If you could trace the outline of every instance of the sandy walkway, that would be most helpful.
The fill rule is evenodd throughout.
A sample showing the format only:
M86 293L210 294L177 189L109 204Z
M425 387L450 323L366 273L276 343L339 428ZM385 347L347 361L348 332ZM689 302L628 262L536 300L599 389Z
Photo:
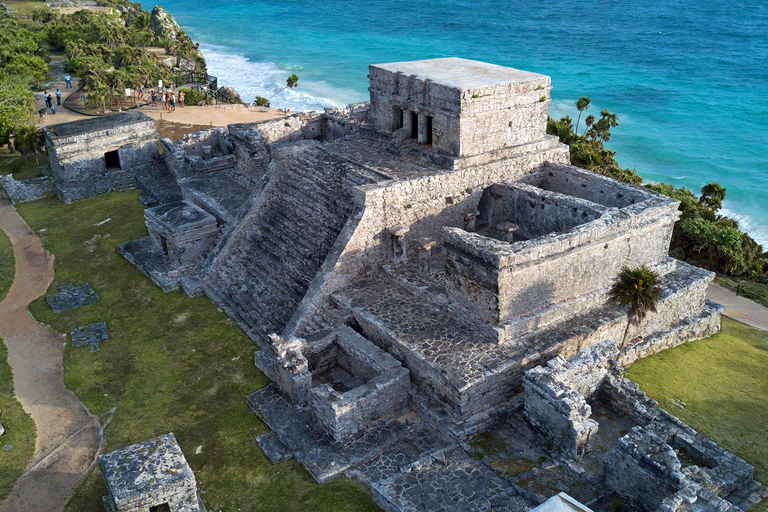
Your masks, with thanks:
M225 126L232 124L261 121L290 115L281 110L271 109L267 112L261 112L261 107L246 107L242 105L188 106L183 108L179 107L172 114L164 110L159 105L155 106L146 105L136 109L157 120L163 119L167 121L180 123L213 126ZM56 107L56 114L50 114L38 119L40 127L89 118L68 109L63 104L66 99L73 91L77 91L79 79L73 76L72 83L74 88L66 89L64 79L63 58L56 55L48 65L55 80L47 84L47 91L53 95L58 87L62 93L62 105ZM36 92L35 96L36 100L36 111L44 107L43 92Z
M763 330L768 332L768 309L757 303L743 297L737 295L733 292L714 283L711 283L707 291L707 298L726 307L724 314L730 317L746 324Z
M16 483L10 495L0 506L1 512L20 511L61 511L77 485L87 473L93 463L101 441L100 428L97 418L90 415L74 393L67 389L63 382L62 360L64 345L61 335L34 320L26 308L30 301L44 294L53 278L53 257L44 251L39 239L12 206L5 200L0 205L0 228L6 232L12 241L16 262L14 282L6 298L0 305L0 333L8 349L8 359L13 372L16 395L25 410L31 415L37 426L36 450L28 470Z

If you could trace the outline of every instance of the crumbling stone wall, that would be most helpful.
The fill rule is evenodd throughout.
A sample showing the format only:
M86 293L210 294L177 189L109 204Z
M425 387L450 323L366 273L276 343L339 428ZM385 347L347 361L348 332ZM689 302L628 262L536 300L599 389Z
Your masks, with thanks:
M605 341L582 350L575 356L567 360L558 356L548 362L546 367L538 366L527 371L523 380L524 392L524 413L527 420L566 455L573 458L581 458L590 448L590 442L596 435L598 428L597 422L591 419L591 408L586 401L596 396L618 352L616 345L610 341Z
M51 177L44 176L27 180L15 180L10 173L4 176L0 177L0 183L7 194L12 203L16 204L33 201L53 195L55 191L54 183Z
M674 450L661 438L652 432L636 426L628 434L620 439L617 445L605 455L605 480L607 485L634 507L645 512L655 512L667 497L683 488L685 484L685 476L681 471L682 467Z
M127 112L44 127L45 142L57 194L67 203L103 193L134 188L137 184L136 178L144 174L155 172L160 164L156 122L141 112Z
M579 225L567 232L509 244L458 228L448 227L444 228L445 246L448 252L447 277L457 292L454 297L471 307L474 303L483 305L496 323L501 324L533 316L539 316L536 327L540 327L571 313L569 309L553 309L552 306L596 293L605 293L622 265L636 266L642 263L652 267L668 259L667 250L674 223L678 219L677 202L649 195L644 202L618 210L608 210L599 219ZM479 290L466 282L478 283L483 289L481 296L465 295ZM486 305L480 300L487 301L489 292L497 296ZM524 329L531 322L520 324ZM554 316L547 319L547 312Z

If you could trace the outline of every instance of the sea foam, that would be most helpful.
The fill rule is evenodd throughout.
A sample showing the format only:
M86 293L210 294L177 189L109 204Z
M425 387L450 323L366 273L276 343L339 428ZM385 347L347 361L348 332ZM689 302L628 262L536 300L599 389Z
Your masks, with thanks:
M283 90L287 77L296 70L282 68L273 62L255 62L244 56L230 53L214 46L201 45L201 49L208 65L208 73L217 77L219 86L228 86L234 88L246 103L254 101L256 95L268 98L275 95L270 101L271 107L299 111L321 111L326 107L335 107L344 106L344 102L339 100L344 91L334 90L322 82L313 82L300 79L298 88ZM331 92L332 97L322 94Z

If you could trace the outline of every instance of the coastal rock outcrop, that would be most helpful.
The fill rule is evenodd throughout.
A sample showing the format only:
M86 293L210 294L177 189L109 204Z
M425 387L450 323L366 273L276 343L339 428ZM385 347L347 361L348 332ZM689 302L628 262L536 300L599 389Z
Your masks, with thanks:
M224 86L218 89L219 93L226 99L228 103L232 103L236 104L243 103L239 93L230 87Z
M157 37L169 39L174 41L178 39L180 35L184 33L180 26L175 22L171 16L165 9L158 5L156 5L151 12L150 21L150 28Z

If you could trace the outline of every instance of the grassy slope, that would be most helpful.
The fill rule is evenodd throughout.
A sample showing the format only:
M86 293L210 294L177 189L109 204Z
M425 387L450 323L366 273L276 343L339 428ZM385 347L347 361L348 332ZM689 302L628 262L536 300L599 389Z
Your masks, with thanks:
M29 307L35 317L61 332L106 319L110 337L99 352L68 346L65 353L65 381L93 413L105 420L112 408L117 408L112 421L105 429L108 451L169 432L174 432L203 489L207 510L376 510L366 490L342 478L321 487L293 460L272 466L255 443L254 436L268 430L248 409L243 398L269 382L253 365L254 344L204 296L192 299L180 292L163 293L115 252L116 244L147 235L137 191L101 196L66 206L54 198L18 206L20 212L56 257L56 274L53 287L68 282L88 282L103 299L95 305L54 316L41 297ZM69 504L68 511L103 511L99 501L106 490L97 471L90 475Z
M768 372L768 333L745 325L724 316L722 332L704 340L694 341L639 361L626 370L625 376L638 383L643 391L659 402L660 406L755 466L755 479L768 484ZM687 404L684 410L672 404L673 399L681 400ZM761 503L761 510L766 510L765 505Z
M0 446L13 446L12 450L0 450L0 502L4 499L10 491L14 483L25 470L34 453L36 435L35 424L29 415L25 412L15 396L12 380L13 376L7 361L7 350L4 344L0 343L0 412L0 418L7 432L0 439ZM4 299L13 281L15 261L10 240L4 232L0 230L0 302Z

